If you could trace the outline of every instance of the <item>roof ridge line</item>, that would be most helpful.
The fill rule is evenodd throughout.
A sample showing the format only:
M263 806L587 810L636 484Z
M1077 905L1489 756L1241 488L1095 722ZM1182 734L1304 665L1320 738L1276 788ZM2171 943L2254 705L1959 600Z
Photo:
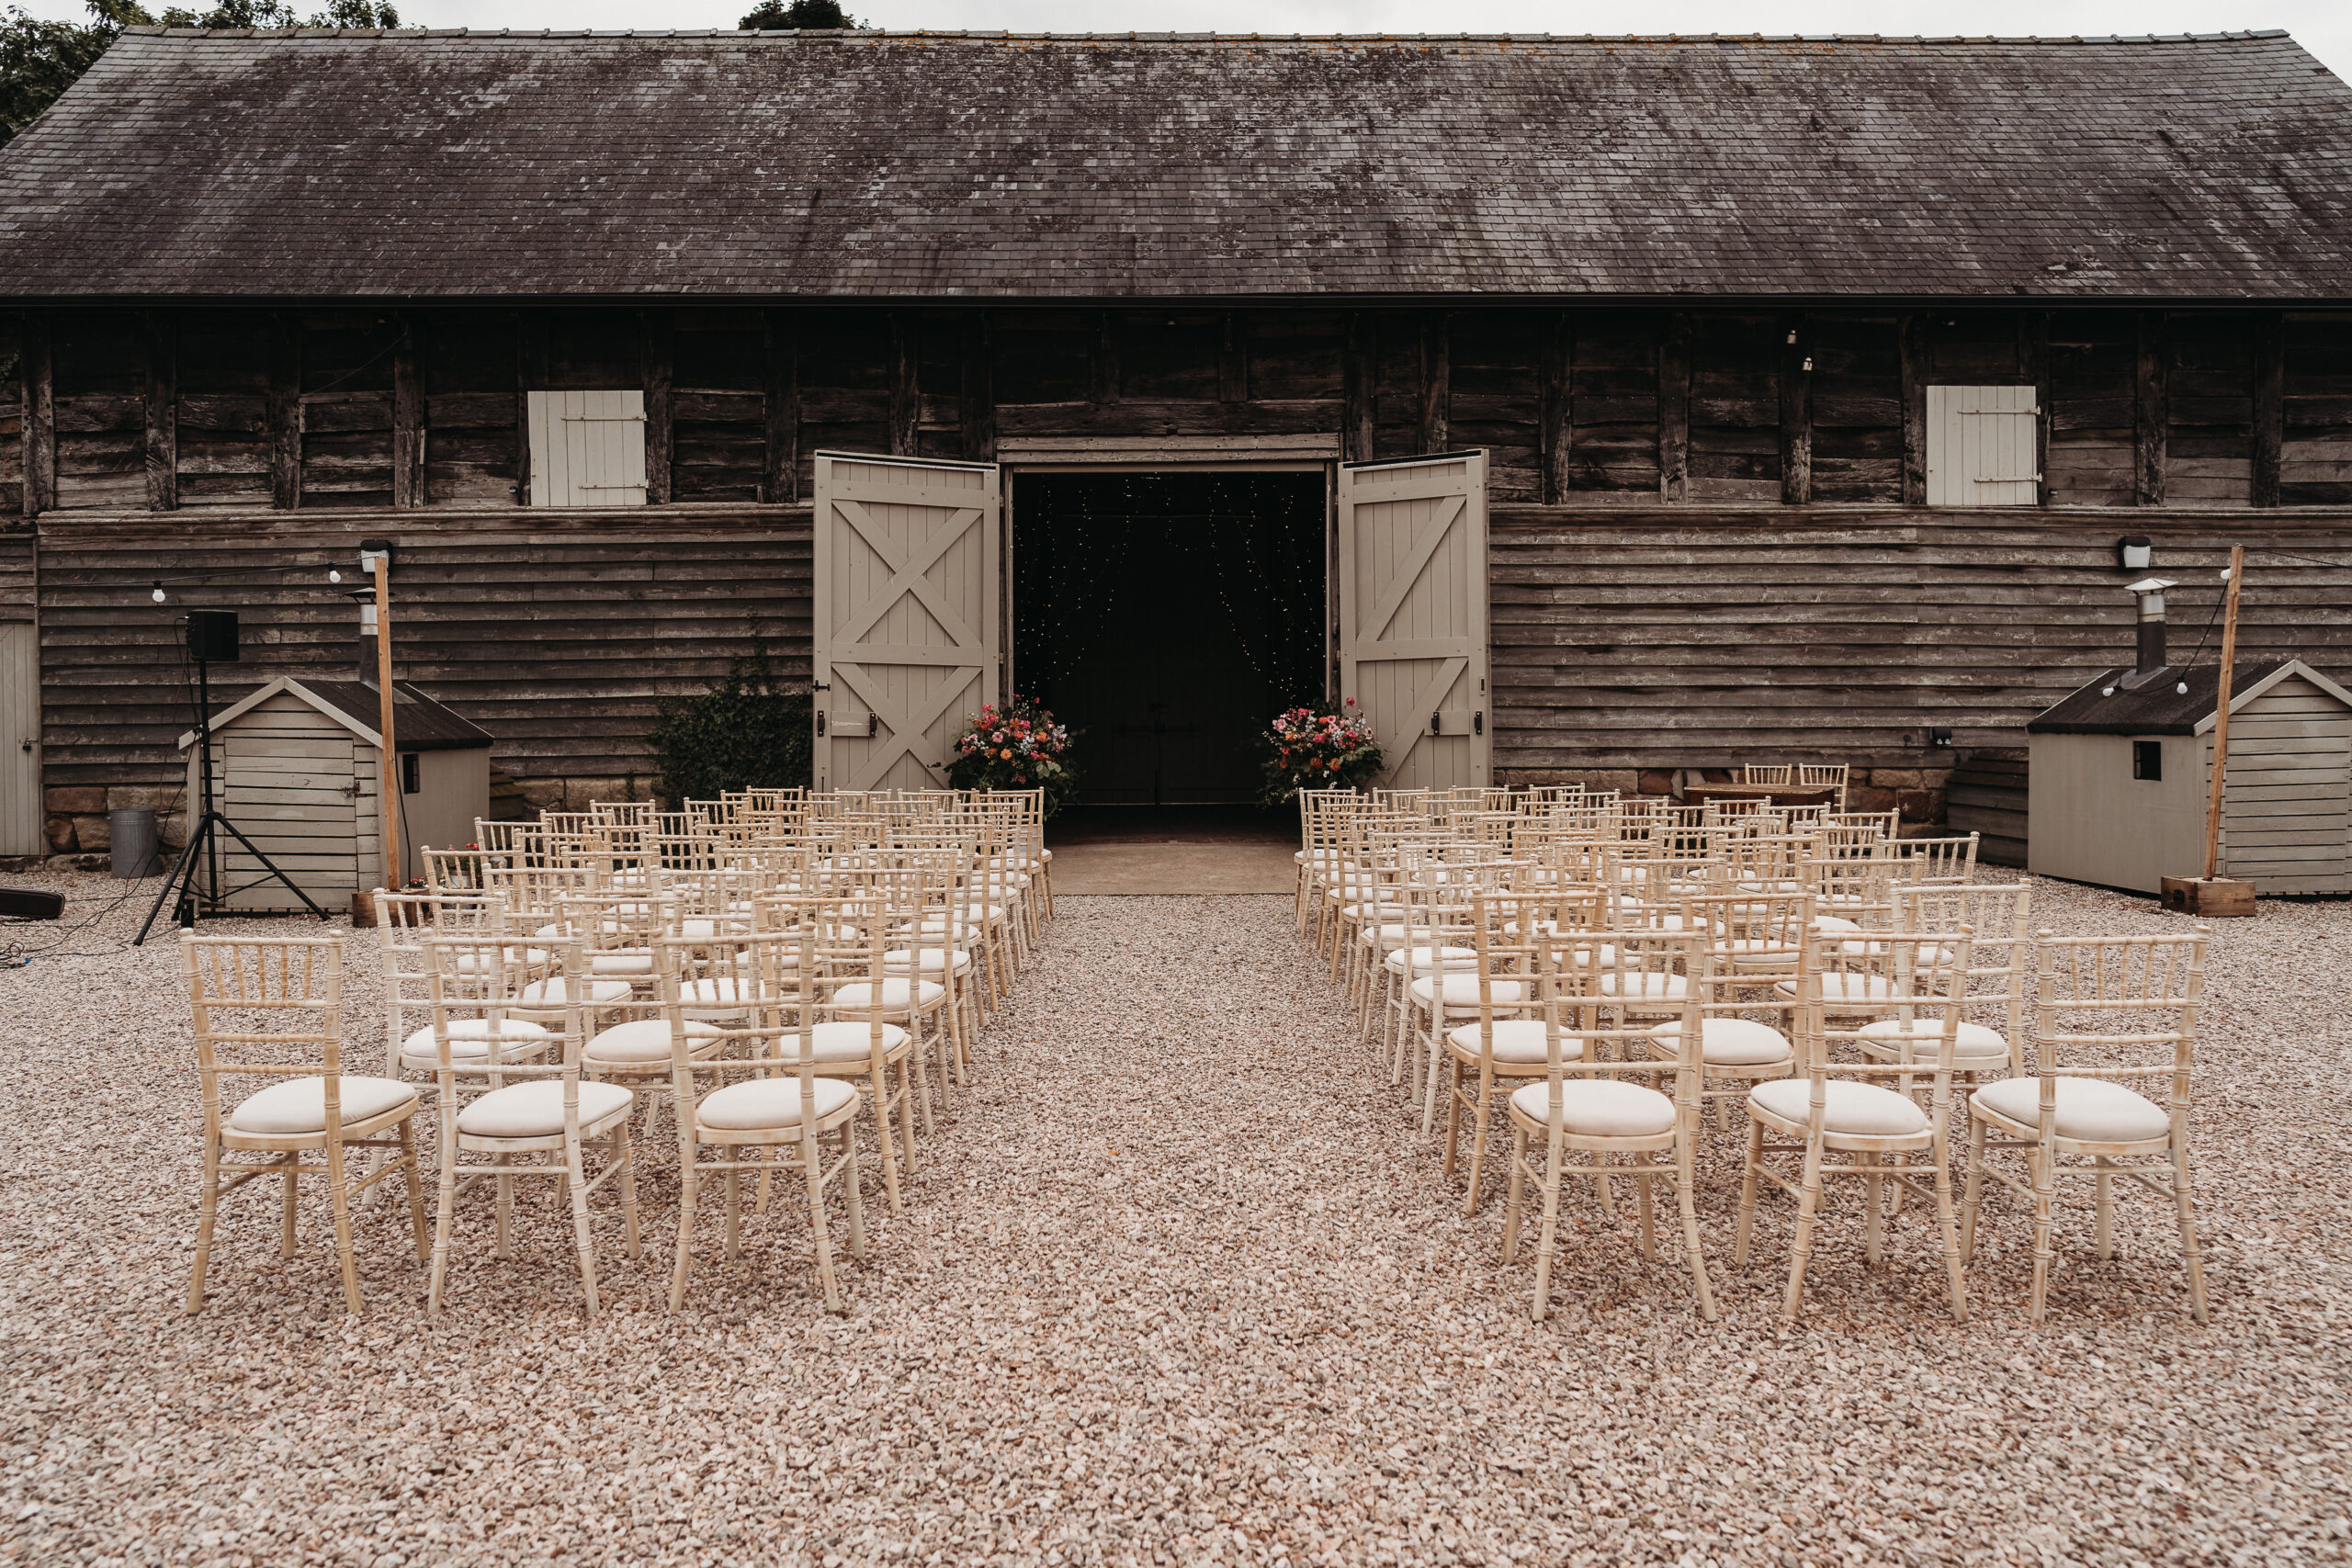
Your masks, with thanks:
M2034 35L1733 34L1360 33L1075 32L922 29L700 29L356 28L209 28L137 25L121 28L123 36L261 39L380 39L404 41L435 39L684 39L709 38L902 40L924 39L1072 43L1524 43L1655 44L1758 43L1849 43L2050 46L2241 41L2290 38L2290 30L2278 28L2162 35Z

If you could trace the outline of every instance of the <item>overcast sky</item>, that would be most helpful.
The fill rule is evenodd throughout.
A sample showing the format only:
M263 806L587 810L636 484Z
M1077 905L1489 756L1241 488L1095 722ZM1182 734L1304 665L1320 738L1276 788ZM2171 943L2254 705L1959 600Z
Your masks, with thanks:
M2352 80L2352 4L2345 0L1978 0L1961 6L1909 0L1622 0L1604 7L1574 7L1529 0L1136 0L1112 7L1092 0L848 0L849 9L869 24L891 28L1078 31L1110 29L1250 32L1859 33L2049 36L2198 32L2285 28L2340 76ZM732 27L752 0L397 0L404 24L437 27L594 28ZM12 0L38 16L79 17L80 0Z

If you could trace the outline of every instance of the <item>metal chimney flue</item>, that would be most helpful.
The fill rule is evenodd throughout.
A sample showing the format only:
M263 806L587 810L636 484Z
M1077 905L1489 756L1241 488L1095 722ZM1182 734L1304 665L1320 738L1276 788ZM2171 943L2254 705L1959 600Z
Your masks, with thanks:
M378 650L379 630L378 610L373 588L349 591L348 596L358 608L359 615L354 655L354 679L372 687L378 676Z
M2150 578L2130 584L2126 590L2135 595L2139 602L2134 668L2120 684L2134 689L2163 675L2167 660L2165 591L2174 585L2171 580Z

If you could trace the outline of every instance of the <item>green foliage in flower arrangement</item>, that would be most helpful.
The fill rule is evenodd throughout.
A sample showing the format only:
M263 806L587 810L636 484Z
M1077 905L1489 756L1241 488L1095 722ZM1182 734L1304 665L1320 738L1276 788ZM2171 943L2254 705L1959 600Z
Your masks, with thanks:
M657 763L654 792L673 810L685 798L714 799L730 789L808 786L812 775L811 694L805 689L785 683L775 675L763 646L755 646L753 653L733 660L728 675L697 695L662 702L650 739Z
M1070 763L1071 733L1034 699L1015 694L1001 705L986 704L978 715L968 716L962 729L952 739L945 766L950 785L966 790L1044 790L1044 812L1049 819L1074 794L1078 777Z
M1260 739L1263 758L1262 804L1279 807L1294 801L1302 789L1362 788L1378 777L1385 765L1384 755L1369 724L1351 697L1336 708L1295 707L1277 716Z

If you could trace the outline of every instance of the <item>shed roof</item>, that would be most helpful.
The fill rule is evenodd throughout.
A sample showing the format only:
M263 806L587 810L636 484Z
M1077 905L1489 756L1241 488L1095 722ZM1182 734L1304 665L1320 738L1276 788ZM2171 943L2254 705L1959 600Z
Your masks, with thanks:
M285 694L308 704L351 730L356 739L369 746L380 745L379 689L373 683L278 676L213 714L212 723L217 731L275 695ZM396 750L406 751L481 749L493 745L493 736L407 682L393 682ZM177 744L182 750L195 744L195 731L182 733Z
M841 33L212 32L133 28L0 159L0 296L64 299L813 298L1253 299L1370 298L2352 299L2352 92L2282 32L2090 39L1808 38L1301 38Z
M2220 665L2166 670L2160 678L2133 690L2120 684L2132 671L2130 666L2106 671L2026 724L2029 733L2143 735L2190 735L2211 728L2218 706ZM2233 668L2230 709L2233 716L2290 676L2301 676L2352 708L2352 694L2298 659L2240 660Z

